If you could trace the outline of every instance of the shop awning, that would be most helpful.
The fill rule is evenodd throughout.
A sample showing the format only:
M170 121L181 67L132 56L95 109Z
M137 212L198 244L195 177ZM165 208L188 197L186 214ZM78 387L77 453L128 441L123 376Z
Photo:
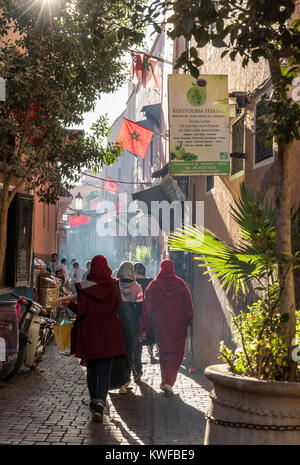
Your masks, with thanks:
M170 176L166 176L159 185L154 186L148 189L134 193L132 195L133 200L142 201L147 205L149 215L156 216L152 211L151 206L151 202L157 201L159 202L166 201L171 204L173 201L177 201L181 202L185 200L184 194L179 187L176 181ZM170 222L170 226L171 230L174 230L174 221L173 210L171 210ZM164 228L162 220L161 212L160 210L158 220L160 228L163 230ZM169 230L165 232L169 233Z
M185 201L185 196L179 187L176 181L170 176L166 176L159 185L154 186L148 189L134 193L132 195L133 200L139 200L144 202L148 205L149 203L148 209L150 206L152 201L162 201L166 200L170 203L174 201Z

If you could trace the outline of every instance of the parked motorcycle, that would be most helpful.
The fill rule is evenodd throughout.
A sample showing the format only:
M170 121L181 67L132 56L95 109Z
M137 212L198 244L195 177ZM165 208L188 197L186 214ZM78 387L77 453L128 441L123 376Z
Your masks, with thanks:
M25 311L20 315L19 324L19 348L16 360L11 370L2 380L6 381L10 379L19 371L23 364L27 367L34 369L37 363L37 349L41 343L41 325L42 315L48 314L39 303L38 303L24 297L20 297L15 294L11 294L17 298L17 305L25 305ZM42 332L44 329L42 325Z
M53 340L54 336L53 325L56 324L56 320L50 319L51 318L42 317L41 320L39 335L38 344L36 351L35 358L35 364L39 363L41 361L42 357L42 356L45 352L46 346Z

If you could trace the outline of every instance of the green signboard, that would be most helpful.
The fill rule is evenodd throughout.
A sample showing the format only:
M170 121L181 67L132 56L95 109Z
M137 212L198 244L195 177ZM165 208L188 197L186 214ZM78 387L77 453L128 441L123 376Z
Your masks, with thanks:
M170 159L171 175L226 175L230 173L229 124L230 108L228 100L228 75L202 75L197 81L189 75L182 74L168 75L169 115L170 139Z

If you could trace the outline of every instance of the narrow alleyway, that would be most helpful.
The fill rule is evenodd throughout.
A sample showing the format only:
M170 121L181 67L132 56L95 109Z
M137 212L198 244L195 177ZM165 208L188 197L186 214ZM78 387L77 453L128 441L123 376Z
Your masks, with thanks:
M189 364L186 358L180 371L175 388L176 396L170 399L165 399L159 388L160 380L158 359L156 364L150 364L150 359L146 351L143 353L144 371L143 381L138 386L132 381L130 392L124 395L112 390L109 396L109 416L105 414L103 425L93 422L88 405L89 400L85 376L85 371L74 357L69 357L58 351L53 342L48 348L43 360L35 373L18 374L0 390L0 444L51 444L138 445L148 444L153 445L203 444L205 427L205 416L209 403L208 391L202 387L199 374L189 374Z

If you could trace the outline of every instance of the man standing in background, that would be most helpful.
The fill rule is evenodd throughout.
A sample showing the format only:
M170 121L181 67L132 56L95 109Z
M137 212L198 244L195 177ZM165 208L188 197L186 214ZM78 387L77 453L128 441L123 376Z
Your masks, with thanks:
M58 268L63 270L63 273L65 278L65 282L66 284L69 278L69 275L66 264L67 262L66 258L62 258L61 261L60 265L59 265L55 268L58 269Z
M73 270L72 289L72 293L75 292L76 292L75 285L77 283L81 282L83 278L85 271L84 269L80 267L79 263L76 260L73 264Z
M51 256L51 260L47 265L47 271L48 271L53 274L55 274L56 267L57 265L58 255L55 253L54 252Z

